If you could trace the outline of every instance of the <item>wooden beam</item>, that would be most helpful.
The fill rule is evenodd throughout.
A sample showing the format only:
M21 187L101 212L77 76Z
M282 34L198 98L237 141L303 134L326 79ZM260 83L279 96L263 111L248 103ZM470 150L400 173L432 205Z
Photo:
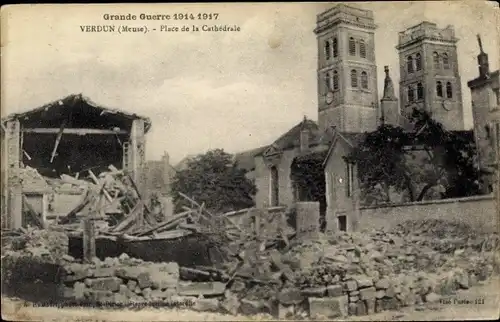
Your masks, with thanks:
M57 149L63 134L65 126L67 122L67 120L64 120L61 125L58 133L57 136L53 150L51 156L50 163L52 163L54 159L57 152Z
M128 134L128 132L124 130L117 130L97 129L75 128L64 128L64 134L81 135L111 135L124 134ZM23 133L47 134L57 134L60 132L60 128L23 128Z

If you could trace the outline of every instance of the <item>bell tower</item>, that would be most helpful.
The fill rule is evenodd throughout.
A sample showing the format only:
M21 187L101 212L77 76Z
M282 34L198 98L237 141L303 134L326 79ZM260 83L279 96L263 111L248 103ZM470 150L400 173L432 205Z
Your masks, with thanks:
M314 31L317 37L318 51L318 65L317 69L318 91L318 121L321 131L335 125L340 132L362 132L375 130L379 121L377 79L377 72L375 54L374 32L376 28L372 11L361 9L343 4L339 4L317 16L317 25Z
M433 118L442 124L446 130L464 130L464 117L462 101L461 85L456 44L458 40L455 36L454 28L450 25L443 29L438 28L435 23L424 21L419 24L399 33L399 40L397 48L399 52L400 74L399 91L402 115L409 119L413 108L422 108L430 112Z

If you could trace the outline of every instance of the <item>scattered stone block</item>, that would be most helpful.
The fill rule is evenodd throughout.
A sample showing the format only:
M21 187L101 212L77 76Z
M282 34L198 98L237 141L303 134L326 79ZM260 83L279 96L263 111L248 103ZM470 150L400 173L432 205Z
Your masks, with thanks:
M354 280L349 280L344 283L344 285L345 289L350 292L355 291L356 291L358 287L357 286L357 282Z
M108 303L113 301L113 293L112 291L102 290L96 290L92 289L88 291L88 296L90 300L99 303Z
M331 285L327 287L327 292L328 296L333 297L341 296L342 294L342 286L338 284L336 285Z
M290 287L291 288L286 288L280 291L279 295L278 293L278 298L279 302L285 305L289 305L298 304L304 301L304 297L303 297L301 292L298 288Z
M128 266L126 266L115 270L115 275L118 277L128 280L137 280L142 271L140 267Z
M461 275L458 280L458 283L461 289L469 289L470 285L469 278L469 276L465 273Z
M244 282L240 280L234 280L230 288L230 290L237 293L241 292L246 289L246 286Z
M358 288L360 288L360 289L369 287L373 286L373 279L365 275L359 275L361 276L356 276L354 279L356 280Z
M237 315L239 309L240 303L236 295L230 291L226 291L224 294L224 298L222 302L221 303L221 308L233 315Z
M306 297L321 297L325 296L327 288L325 287L314 287L312 288L306 288L301 291L303 296Z
M375 297L378 299L380 299L384 297L385 297L385 290L378 290L376 293Z
M110 277L114 276L115 270L114 268L110 267L97 267L93 272L92 276L97 278L100 277Z
M356 303L349 303L348 306L348 314L352 316L355 315L356 315L356 310L357 306Z
M359 296L355 295L357 296L349 296L349 302L352 303L357 303L359 300Z
M142 289L146 288L150 288L152 285L151 277L149 272L141 272L137 277L138 286Z
M77 300L82 300L85 298L85 294L87 289L85 284L82 282L76 282L73 286L73 295L76 301Z
M240 301L240 305L239 309L242 314L249 315L254 315L265 312L269 312L267 305L263 302L259 300L255 300L243 299Z
M365 303L362 301L358 301L356 304L356 315L359 316L363 316L367 314L367 311Z
M123 281L119 278L115 277L103 277L105 278L100 278L92 279L91 278L89 287L94 290L107 291L109 291L114 292L119 291L121 282Z
M425 302L430 303L436 302L440 300L441 298L441 296L435 293L430 293L425 296Z
M368 287L370 288L365 288L360 290L360 298L363 300L368 300L375 299L376 297L376 289L373 287Z
M278 305L278 318L281 319L286 319L294 316L295 314L295 305L284 305L280 303Z
M209 299L203 298L199 298L198 300L197 298L192 308L194 310L201 312L213 312L218 310L219 308L219 300L214 298Z
M364 301L366 306L367 314L374 314L375 312L375 305L376 307L375 301L377 300L373 299L369 299L371 300L366 300Z
M127 283L128 290L129 289L133 291L136 289L137 285L137 281L133 280L129 280Z
M328 318L343 317L347 316L348 310L348 299L347 294L343 296L324 298L308 298L309 304L310 315L312 318L319 317L323 316Z
M383 278L381 279L375 283L375 285L376 289L388 289L390 285L390 281L387 278Z
M178 294L182 296L192 296L207 295L211 296L224 294L225 290L225 284L221 282L201 282L197 283L191 282L180 282L178 286Z

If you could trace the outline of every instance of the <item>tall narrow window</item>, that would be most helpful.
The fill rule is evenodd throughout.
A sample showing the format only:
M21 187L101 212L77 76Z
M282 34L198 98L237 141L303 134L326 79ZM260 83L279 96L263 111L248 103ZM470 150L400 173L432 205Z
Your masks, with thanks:
M417 53L415 57L416 69L418 71L422 69L422 58L420 54L421 53Z
M271 166L271 189L270 202L271 206L278 206L279 204L279 176L277 167L273 166L272 168Z
M325 52L325 59L328 60L330 59L330 54L331 54L330 50L331 50L330 46L330 42L331 41L327 40L326 39L324 48Z
M407 72L409 73L413 73L414 69L413 68L413 57L411 56L410 55L407 59Z
M437 52L434 52L433 55L433 59L434 69L440 69L440 63L439 56Z
M351 197L353 193L353 181L354 176L353 171L353 165L350 163L346 163L346 192L348 197Z
M424 95L424 91L422 83L418 83L417 86L417 100L423 99Z
M329 90L330 92L331 87L330 78L330 72L326 72L324 77L325 89L326 94Z
M356 46L354 38L350 37L349 40L349 53L352 57L353 56L356 54Z
M339 72L335 71L333 73L333 86L334 90L338 90L339 88L339 78L338 73Z
M443 89L442 84L439 80L436 85L436 92L438 97L443 97Z
M337 38L334 38L333 41L333 57L337 57L338 55L338 43Z
M446 90L447 98L452 98L453 95L452 90L452 86L450 82L447 82L446 86Z
M368 87L368 78L367 73L363 71L361 74L361 85L363 89L367 89Z
M357 87L358 85L357 71L355 70L351 70L351 87Z
M414 93L414 88L412 86L408 86L407 90L408 102L413 102L415 100Z
M362 58L366 58L366 47L365 42L364 40L360 40L359 43L360 53L360 55Z
M450 69L449 58L447 54L445 53L443 53L442 56L443 64L443 68L446 69Z

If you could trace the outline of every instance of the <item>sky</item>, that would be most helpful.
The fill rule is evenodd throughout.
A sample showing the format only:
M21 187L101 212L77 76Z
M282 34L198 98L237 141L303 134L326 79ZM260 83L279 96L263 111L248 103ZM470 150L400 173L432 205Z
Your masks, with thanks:
M2 118L8 114L26 111L71 94L81 93L103 106L125 110L151 118L153 127L147 136L147 160L157 160L167 151L173 165L186 156L217 148L234 153L272 143L277 137L302 120L304 116L317 121L317 42L313 32L317 15L336 3L278 3L240 4L222 3L218 4L68 5L19 5L2 7L2 26L1 94ZM481 1L416 1L412 2L356 2L353 6L374 11L377 28L375 38L379 93L383 90L384 66L389 65L397 94L399 78L399 62L396 47L399 32L424 20L434 22L441 28L454 24L458 50L466 127L472 128L470 93L466 83L478 75L476 57L479 51L476 34L481 34L484 49L489 55L491 71L499 68L500 24L498 5ZM239 25L241 32L157 32L124 34L112 33L82 33L80 26L93 25L130 25L157 28L161 26L203 25L203 21L105 21L103 14L170 14L185 13L219 13L219 19L206 24Z

